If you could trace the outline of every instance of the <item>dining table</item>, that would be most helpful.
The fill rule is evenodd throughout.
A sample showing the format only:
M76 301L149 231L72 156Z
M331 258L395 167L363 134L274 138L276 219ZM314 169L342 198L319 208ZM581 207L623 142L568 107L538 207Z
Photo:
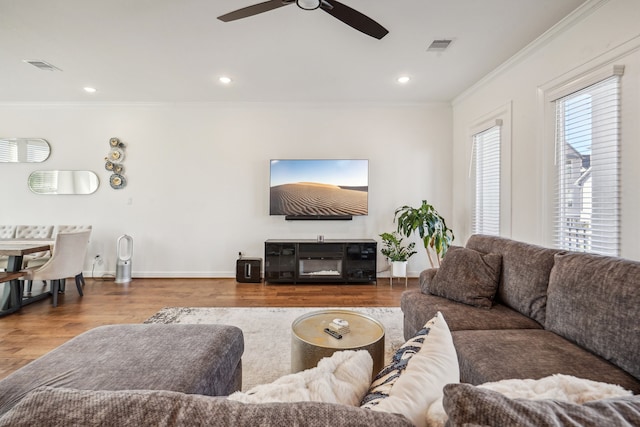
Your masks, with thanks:
M19 273L22 268L24 256L30 254L47 251L51 249L53 241L49 240L38 240L34 239L30 241L23 239L9 239L0 241L0 255L8 256L4 282L0 284L0 316L13 313L19 310L25 305L45 298L51 295L49 291L38 293L34 295L24 296L23 287L21 280L22 275Z

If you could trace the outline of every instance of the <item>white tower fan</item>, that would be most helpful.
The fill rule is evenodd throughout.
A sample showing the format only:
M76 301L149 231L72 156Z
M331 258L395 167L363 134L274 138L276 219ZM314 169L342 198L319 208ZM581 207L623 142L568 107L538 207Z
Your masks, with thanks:
M117 239L117 253L116 274L115 283L124 284L131 282L132 261L133 247L133 241L132 237L125 234L121 236Z

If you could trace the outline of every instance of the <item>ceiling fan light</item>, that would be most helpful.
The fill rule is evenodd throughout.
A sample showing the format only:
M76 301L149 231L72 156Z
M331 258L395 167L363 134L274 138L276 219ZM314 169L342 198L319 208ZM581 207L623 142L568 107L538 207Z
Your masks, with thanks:
M296 0L296 2L297 6L304 10L314 10L320 7L321 3L321 0Z

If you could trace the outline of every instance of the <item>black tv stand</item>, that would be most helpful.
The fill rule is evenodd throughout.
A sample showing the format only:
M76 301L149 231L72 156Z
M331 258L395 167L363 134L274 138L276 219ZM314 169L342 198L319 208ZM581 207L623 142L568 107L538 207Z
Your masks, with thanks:
M376 281L377 242L373 239L351 240L326 240L322 242L310 240L265 240L265 282L275 283L367 283Z
M284 219L289 221L293 220L351 220L353 219L352 215L287 215Z

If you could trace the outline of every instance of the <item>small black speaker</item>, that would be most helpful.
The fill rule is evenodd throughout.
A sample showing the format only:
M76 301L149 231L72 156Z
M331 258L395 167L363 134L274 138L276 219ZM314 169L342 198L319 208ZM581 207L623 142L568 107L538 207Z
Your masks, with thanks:
M262 279L261 278L262 258L241 258L237 260L236 271L236 281L243 283L260 283Z

